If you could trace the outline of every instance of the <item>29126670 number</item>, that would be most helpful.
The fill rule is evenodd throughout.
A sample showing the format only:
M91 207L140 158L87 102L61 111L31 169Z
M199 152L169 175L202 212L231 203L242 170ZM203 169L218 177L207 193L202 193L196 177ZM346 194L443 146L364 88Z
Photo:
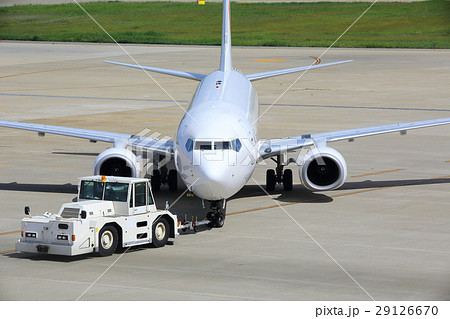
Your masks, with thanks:
M408 306L410 307L402 306L376 306L377 310L375 315L379 316L398 315L402 316L411 315L419 316L434 315L434 316L438 314L438 306Z

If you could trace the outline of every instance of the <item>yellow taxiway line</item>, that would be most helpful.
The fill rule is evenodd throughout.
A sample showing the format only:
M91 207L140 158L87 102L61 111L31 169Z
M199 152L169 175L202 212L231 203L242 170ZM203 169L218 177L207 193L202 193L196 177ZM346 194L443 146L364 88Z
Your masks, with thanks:
M22 232L19 230L16 231L6 232L4 233L0 233L0 237L2 235L6 235L16 233Z

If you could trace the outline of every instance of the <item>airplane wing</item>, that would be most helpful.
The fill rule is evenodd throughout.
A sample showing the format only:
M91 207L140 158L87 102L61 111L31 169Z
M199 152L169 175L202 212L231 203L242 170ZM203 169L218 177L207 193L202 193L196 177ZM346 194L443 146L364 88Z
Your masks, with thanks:
M323 145L324 143L342 140L352 140L356 138L375 135L395 132L399 132L405 135L407 130L422 128L446 124L450 124L450 118L442 118L440 119L413 122L394 124L346 130L321 133L303 135L279 139L273 139L265 141L261 146L259 151L260 157L264 159L272 157L284 152L297 150L303 147L316 145L317 146Z
M134 135L92 130L65 127L39 124L0 120L0 127L6 127L25 130L34 131L42 134L46 133L80 138L92 141L99 141L113 143L116 145L131 146L150 151L162 154L174 154L175 143L170 140L161 139L143 136Z
M116 62L104 60L103 62L123 66L140 69L163 74L180 77L189 79L194 80L201 81L206 75L194 73L165 69L153 67L149 67L145 66L131 64Z
M330 63L320 64L294 68L278 70L246 75L249 81L254 81L263 79L292 73L297 72L313 69L330 66L345 63L352 62L352 60L346 60L344 61L334 62Z

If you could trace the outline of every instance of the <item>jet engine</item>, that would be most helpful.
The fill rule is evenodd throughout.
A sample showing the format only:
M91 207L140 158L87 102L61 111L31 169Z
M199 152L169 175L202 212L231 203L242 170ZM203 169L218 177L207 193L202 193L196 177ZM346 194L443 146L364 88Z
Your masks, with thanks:
M115 176L128 177L140 177L140 164L138 159L134 153L127 149L114 147L115 148L110 148L101 153L96 159L94 165L94 174L97 175Z
M299 161L299 176L302 184L308 189L314 191L332 190L342 186L346 179L347 175L347 168L346 163L342 155L334 149L327 147L322 147L320 148L315 148L311 150Z

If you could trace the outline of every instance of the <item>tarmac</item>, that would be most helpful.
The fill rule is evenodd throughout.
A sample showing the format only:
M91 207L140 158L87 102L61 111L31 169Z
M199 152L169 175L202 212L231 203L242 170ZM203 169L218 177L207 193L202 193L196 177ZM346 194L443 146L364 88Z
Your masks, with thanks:
M0 300L433 300L450 300L450 284L450 126L412 130L405 136L390 134L328 144L345 156L349 172L347 181L339 190L313 193L300 186L296 167L292 165L295 183L293 191L284 193L279 186L269 197L263 190L266 169L274 166L270 160L259 165L249 183L229 201L225 226L220 229L203 229L195 234L188 231L163 248L140 247L104 258L91 256L67 257L20 253L14 250L25 205L30 205L32 215L57 211L62 203L72 201L76 194L77 177L91 175L95 156L107 148L109 144L51 135L40 137L35 133L4 128L0 131ZM449 90L450 50L335 49L313 48L288 48L234 47L232 64L245 74L308 65L318 56L323 63L351 59L352 63L254 82L261 104L260 135L263 139L420 120L450 117ZM156 74L148 75L141 71L102 63L103 59L133 63L120 47L111 44L41 43L1 41L0 46L0 113L2 119L125 133L138 133L147 128L166 136L173 136L196 87L197 82ZM141 45L123 45L124 49L143 65L205 73L218 68L220 47ZM198 199L171 193L164 189L154 195L160 208L168 200L175 204L173 210L179 215L190 218L204 214Z

